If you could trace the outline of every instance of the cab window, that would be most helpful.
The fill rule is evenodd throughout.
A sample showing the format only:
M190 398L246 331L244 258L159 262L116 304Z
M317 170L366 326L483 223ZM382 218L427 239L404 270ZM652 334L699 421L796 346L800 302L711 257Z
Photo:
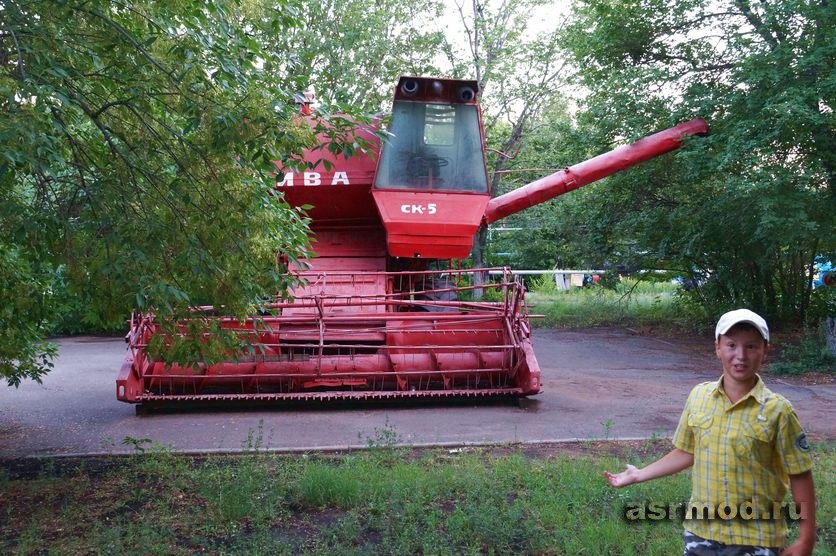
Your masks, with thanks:
M390 135L384 142L375 187L383 189L446 190L484 193L488 191L486 170L478 111L475 105L439 104L409 101L395 101L388 131Z

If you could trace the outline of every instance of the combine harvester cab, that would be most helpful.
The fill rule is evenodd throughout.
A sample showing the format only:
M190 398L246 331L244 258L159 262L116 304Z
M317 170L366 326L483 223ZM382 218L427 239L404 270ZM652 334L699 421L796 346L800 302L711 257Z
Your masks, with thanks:
M133 315L128 336L128 351L117 381L117 398L125 402L157 405L183 402L433 398L506 396L521 397L537 394L541 388L540 371L533 350L523 287L505 268L500 282L486 285L488 301L474 301L472 271L454 269L451 260L468 258L479 227L679 147L683 136L708 133L705 121L693 120L556 173L500 197L491 198L485 159L485 143L476 81L403 77L396 88L387 140L380 146L376 133L359 128L355 131L376 148L347 160L321 148L305 152L308 161L328 161L300 174L285 172L277 187L292 206L309 205L314 257L295 272L304 282L292 292L293 301L271 304L275 314L240 321L218 318L217 322L257 348L230 354L227 361L211 365L195 362L179 365L151 359L147 346L162 331L152 315Z

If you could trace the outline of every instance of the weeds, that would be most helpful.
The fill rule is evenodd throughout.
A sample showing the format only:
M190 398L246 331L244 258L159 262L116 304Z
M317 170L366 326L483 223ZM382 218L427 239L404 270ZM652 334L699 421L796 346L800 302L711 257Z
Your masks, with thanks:
M375 449L338 456L293 457L254 451L237 457L192 458L164 453L147 453L110 461L110 472L56 478L10 479L0 484L0 499L7 508L0 523L0 553L46 553L58 547L69 553L271 553L407 554L422 553L666 554L682 551L679 520L628 522L623 517L628 503L651 500L668 504L687 500L690 489L687 473L617 490L607 486L601 475L605 469L616 470L628 463L643 465L657 457L657 453L630 453L627 458L562 456L532 459L517 453L497 456L486 450L402 452L399 461L383 466ZM832 554L834 538L834 487L836 483L836 450L832 442L814 446L816 483L819 496L820 539L815 554ZM600 443L621 454L620 444Z
M402 449L398 447L403 444L403 440L401 436L393 426L391 426L387 418L383 426L374 428L373 437L366 437L366 443L370 453L380 465L392 466L400 459ZM363 440L363 434L359 432L358 439Z
M609 418L604 421L601 424L603 428L603 440L610 440L612 431L614 424L614 422L612 418Z
M557 287L554 275L548 274L544 274L540 275L537 275L531 278L530 283L530 289L538 294L542 295L553 294L557 293Z
M264 432L264 420L260 419L256 430L249 429L247 437L242 443L242 449L246 454L251 452L256 453L267 448L269 444L270 439L269 435L265 443Z
M679 329L692 330L704 320L701 316L692 314L679 301L677 286L669 283L628 280L620 281L613 289L596 286L559 291L553 288L553 280L542 280L534 280L535 287L528 297L536 312L544 314L545 319L536 322L537 326L560 327L620 326L629 325L675 327Z
M402 443L401 436L393 426L389 422L387 417L383 426L374 428L372 437L366 437L366 443L368 447L372 449L379 448L390 449ZM358 437L361 441L363 438L363 434L359 432Z
M151 445L153 441L149 438L136 438L129 436L125 436L122 441L123 445L132 447L135 453L139 453L141 454L146 452L147 446Z
M216 460L208 462L200 469L201 481L197 489L206 506L208 524L222 530L234 531L239 523L246 520L252 524L265 525L275 516L280 515L279 501L285 491L284 485L274 480L275 473L264 463L262 458L250 455L228 460Z
M350 507L361 499L363 484L364 473L357 474L358 469L350 459L336 465L322 461L315 461L306 465L293 489L293 500L297 505L313 508L331 507L342 509Z
M769 364L769 371L776 374L787 375L799 375L812 372L832 375L836 374L836 356L830 353L826 346L824 339L819 335L807 333L799 341L788 343L782 346L780 360Z

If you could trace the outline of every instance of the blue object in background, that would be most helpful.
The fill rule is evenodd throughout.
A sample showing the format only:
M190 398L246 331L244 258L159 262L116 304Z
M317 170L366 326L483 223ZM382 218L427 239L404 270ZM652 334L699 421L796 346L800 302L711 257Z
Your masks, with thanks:
M832 286L836 285L836 272L833 268L831 261L822 261L815 264L816 273L813 282L813 288L818 288L824 286Z

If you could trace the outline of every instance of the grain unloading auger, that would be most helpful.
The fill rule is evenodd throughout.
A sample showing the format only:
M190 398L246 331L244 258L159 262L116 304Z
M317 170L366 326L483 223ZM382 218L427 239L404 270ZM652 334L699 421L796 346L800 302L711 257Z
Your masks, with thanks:
M215 364L178 365L152 360L147 348L153 338L163 333L152 315L134 315L127 337L129 348L117 381L117 399L135 404L224 400L316 400L439 397L529 396L541 391L540 370L533 351L523 288L507 270L486 298L498 301L471 301L472 273L438 263L468 257L478 227L678 148L684 136L706 134L709 128L701 119L689 121L553 174L507 194L491 199L485 161L485 143L476 81L403 77L396 87L388 137L381 147L376 135L358 127L355 133L375 145L372 152L346 159L319 148L306 152L307 161L329 161L302 173L285 172L277 187L292 206L309 205L315 257L297 273L304 283L293 291L293 301L272 304L274 314L241 321L219 318L216 322L258 348L230 354L227 361Z

